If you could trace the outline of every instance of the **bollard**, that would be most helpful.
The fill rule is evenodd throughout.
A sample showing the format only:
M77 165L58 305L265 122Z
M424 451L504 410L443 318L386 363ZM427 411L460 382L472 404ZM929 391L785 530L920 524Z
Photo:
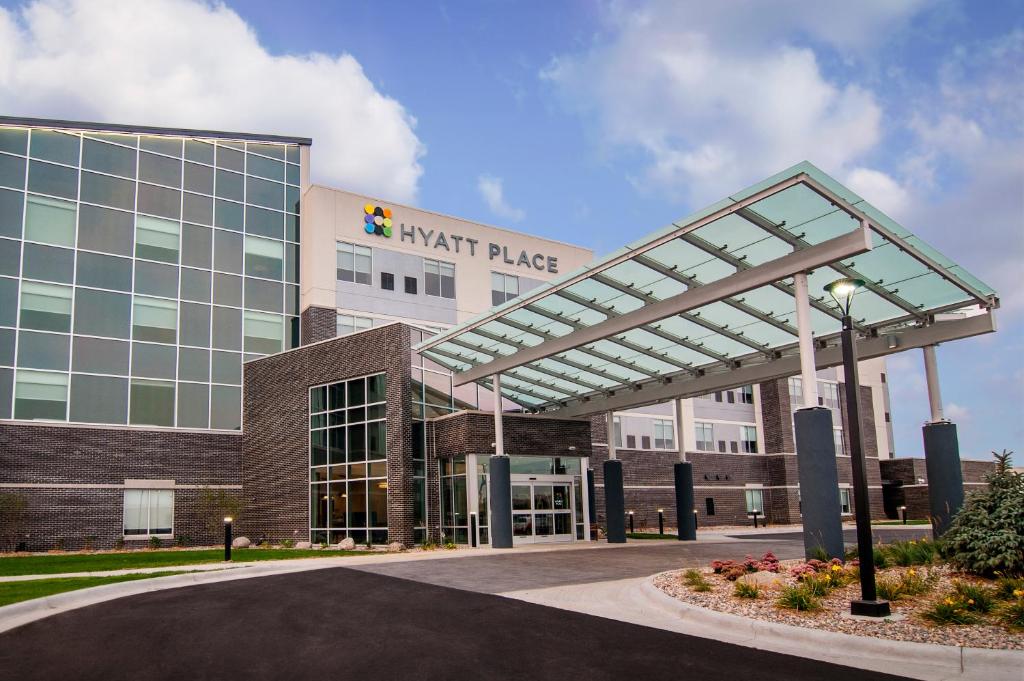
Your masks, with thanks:
M659 535L664 535L664 516L663 514L664 510L659 508L658 510L659 522Z
M224 518L224 527L225 531L224 536L224 560L227 562L231 561L232 537L232 524L233 518L229 516Z
M629 520L629 524L630 532L632 535L635 531L634 524L634 514L633 510L628 512Z
M754 527L756 530L758 527L758 520L759 510L757 509L753 509L752 512Z
M906 506L899 506L903 526L907 524L907 511Z
M470 512L470 544L473 548L477 547L477 512Z
M693 509L694 517L694 525L695 529L697 529L698 519L698 509L694 508L696 509Z

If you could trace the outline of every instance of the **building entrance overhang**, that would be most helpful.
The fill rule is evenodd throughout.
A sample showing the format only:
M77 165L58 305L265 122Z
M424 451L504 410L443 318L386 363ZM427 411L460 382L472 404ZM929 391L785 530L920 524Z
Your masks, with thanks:
M581 416L698 395L794 374L800 371L798 285L805 275L810 293L807 321L814 336L814 360L818 368L842 364L839 342L842 312L824 291L824 285L841 277L864 280L854 304L859 357L870 358L995 331L993 311L1000 304L995 291L811 163L804 162L670 225L605 257L419 344L415 350L453 371L455 384L482 382L500 373L502 394L532 411Z

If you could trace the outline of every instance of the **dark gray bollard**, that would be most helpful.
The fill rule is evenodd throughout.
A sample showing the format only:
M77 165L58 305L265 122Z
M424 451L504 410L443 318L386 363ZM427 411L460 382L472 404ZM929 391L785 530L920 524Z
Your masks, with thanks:
M953 516L962 508L964 500L964 491L956 425L948 422L939 422L923 425L923 434L931 517L934 538L939 538L948 528Z
M489 481L491 506L490 527L490 543L492 548L512 548L513 542L510 478L510 460L508 456L494 455L489 458Z
M674 477L678 539L683 541L696 540L696 518L693 512L694 504L694 494L692 464L688 462L676 462L674 466Z
M820 407L799 409L794 415L796 447L798 460L805 556L810 559L820 546L829 556L843 558L844 546L832 421L831 410Z
M624 496L622 466L621 461L615 459L605 460L603 467L607 531L607 542L612 543L626 543Z

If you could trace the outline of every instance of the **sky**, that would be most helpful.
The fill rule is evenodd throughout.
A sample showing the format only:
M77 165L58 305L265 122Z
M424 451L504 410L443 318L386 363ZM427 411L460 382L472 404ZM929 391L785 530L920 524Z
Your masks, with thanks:
M255 0L215 3L190 0L0 0L0 114L288 134L313 137L312 181L585 246L602 255L804 159L812 161L997 290L1001 299L997 333L944 345L938 350L945 414L958 424L962 457L979 459L1004 448L1024 452L1024 177L1024 1L817 0L643 1L316 2ZM897 456L922 456L920 427L929 417L920 350L891 356L888 365Z

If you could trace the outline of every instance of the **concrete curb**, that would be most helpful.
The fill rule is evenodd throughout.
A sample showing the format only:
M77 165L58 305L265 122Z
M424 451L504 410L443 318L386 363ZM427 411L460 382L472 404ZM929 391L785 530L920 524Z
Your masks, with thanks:
M1022 651L972 648L889 640L838 633L763 621L714 611L684 603L658 589L652 577L643 581L640 587L643 596L654 606L674 614L685 622L698 625L694 635L737 644L841 664L853 667L898 674L927 681L960 680L974 679L990 681L1020 681L1024 655Z

